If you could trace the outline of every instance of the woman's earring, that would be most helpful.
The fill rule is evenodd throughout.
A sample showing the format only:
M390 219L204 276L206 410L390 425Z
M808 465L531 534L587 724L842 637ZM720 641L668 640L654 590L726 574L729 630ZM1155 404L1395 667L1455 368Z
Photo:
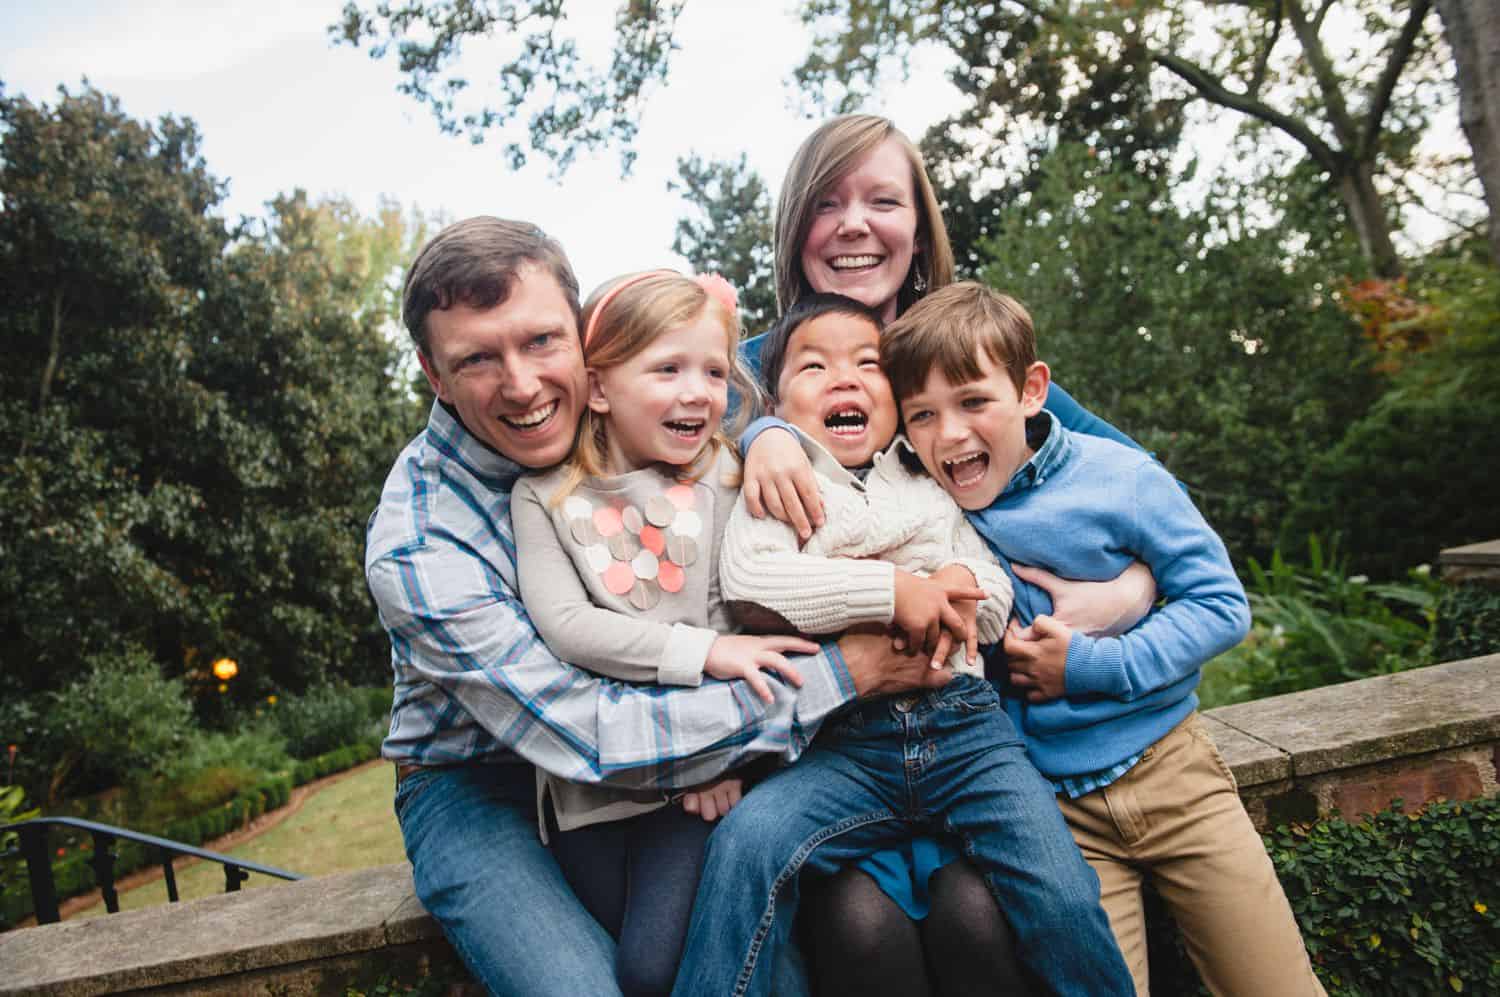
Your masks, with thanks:
M928 286L928 282L925 276L920 270L916 270L913 279L913 289L915 293L919 295L924 294Z

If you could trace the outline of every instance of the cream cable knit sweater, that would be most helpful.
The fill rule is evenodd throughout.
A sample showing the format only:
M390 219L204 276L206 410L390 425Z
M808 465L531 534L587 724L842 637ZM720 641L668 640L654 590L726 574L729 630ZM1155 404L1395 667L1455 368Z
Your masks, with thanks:
M794 529L773 519L751 517L741 496L730 515L721 545L721 592L738 619L758 622L766 609L786 622L784 628L808 634L831 634L861 623L890 624L894 613L894 568L925 576L954 562L968 568L990 597L977 605L980 643L999 643L1011 609L1013 594L1009 577L951 497L931 477L906 470L898 455L911 447L900 435L876 461L863 482L844 468L817 442L798 432L818 481L824 504L825 524L799 547ZM961 648L948 661L958 671L982 675L982 663L968 666Z

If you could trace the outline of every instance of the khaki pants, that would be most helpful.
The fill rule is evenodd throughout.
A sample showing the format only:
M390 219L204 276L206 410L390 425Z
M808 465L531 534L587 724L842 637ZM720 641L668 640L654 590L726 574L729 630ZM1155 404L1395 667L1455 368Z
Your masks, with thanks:
M1073 801L1059 795L1061 809L1083 854L1101 880L1101 901L1141 996L1150 993L1142 893L1143 877L1149 875L1180 928L1189 954L1208 988L1215 994L1239 997L1292 997L1325 993L1312 969L1292 913L1263 844L1239 800L1234 778L1194 713L1147 750L1135 767L1117 782Z

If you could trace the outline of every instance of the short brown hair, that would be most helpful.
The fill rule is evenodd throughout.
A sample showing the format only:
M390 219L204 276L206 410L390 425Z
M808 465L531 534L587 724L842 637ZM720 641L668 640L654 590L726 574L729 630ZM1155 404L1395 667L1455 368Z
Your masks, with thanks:
M402 319L416 347L430 357L427 320L431 312L462 304L481 310L497 306L508 298L518 270L527 263L543 267L552 274L571 306L576 320L580 312L578 282L560 244L532 223L478 215L445 227L422 248L409 268L403 290Z
M934 365L941 370L949 382L956 385L971 382L984 376L978 359L981 349L995 366L1004 368L1018 393L1022 391L1028 369L1038 360L1034 327L1030 315L1018 301L975 281L957 282L930 294L888 326L880 342L880 359L898 402L922 390Z
M918 218L914 268L930 290L945 286L953 280L953 255L937 199L918 149L889 119L874 115L856 114L837 117L821 125L801 144L789 166L780 192L774 228L775 274L779 310L785 312L802 297L814 291L803 272L800 254L812 225L817 199L887 138L896 140L910 165ZM919 299L919 294L909 281L898 292L897 315Z

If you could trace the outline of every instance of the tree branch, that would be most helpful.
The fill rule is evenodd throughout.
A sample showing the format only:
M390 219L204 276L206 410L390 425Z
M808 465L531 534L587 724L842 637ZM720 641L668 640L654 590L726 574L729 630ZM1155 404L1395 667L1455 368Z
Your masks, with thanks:
M1389 107L1396 83L1413 53L1416 42L1431 6L1431 0L1414 0L1408 18L1391 50L1385 66L1372 92L1371 100L1358 138L1359 144L1354 154L1360 158L1373 154L1382 125L1383 118Z
M1287 0L1286 5L1293 28L1326 107L1328 120L1342 148L1347 151L1355 150L1359 141L1359 135L1350 116L1337 76L1318 35L1316 26L1324 12L1320 12L1315 22L1309 22L1301 6L1301 0Z
M1170 53L1152 52L1152 60L1181 78L1212 103L1245 113L1280 129L1306 148L1318 163L1335 174L1342 172L1342 154L1331 147L1316 135L1306 124L1251 97L1230 91L1221 82L1199 66Z
M1256 61L1247 90L1247 97L1257 99L1261 88L1264 84L1270 57L1279 39L1284 17L1283 5L1280 0L1276 0L1271 18L1270 36L1266 41Z

